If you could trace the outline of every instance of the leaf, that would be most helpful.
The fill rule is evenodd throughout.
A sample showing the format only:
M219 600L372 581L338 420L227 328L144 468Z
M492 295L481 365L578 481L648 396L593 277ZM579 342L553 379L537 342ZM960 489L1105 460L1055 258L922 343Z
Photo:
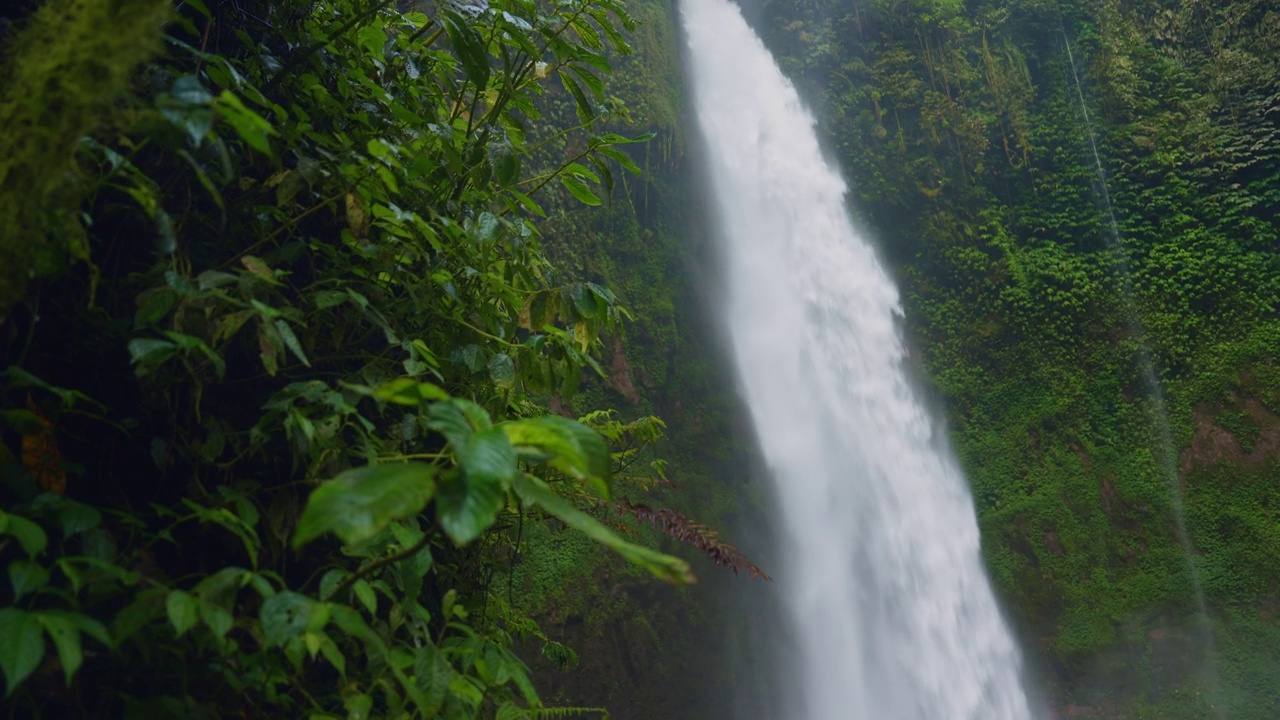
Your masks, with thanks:
M449 396L443 389L431 383L418 381L412 378L402 377L385 383L374 390L373 396L378 399L402 405L413 406L418 406L428 401L435 401L448 400Z
M567 500L553 492L543 481L523 473L516 478L513 487L517 494L527 503L539 506L568 525L616 552L629 562L643 568L660 579L677 585L697 582L685 561L625 541L596 519L575 507Z
M566 73L562 72L558 74L564 86L571 94L575 102L575 107L579 121L584 125L590 125L596 118L596 114L578 82Z
M360 579L353 584L352 589L356 597L364 606L371 616L376 616L377 610L377 597L371 585L366 580Z
M497 428L490 428L476 434L457 454L463 473L451 473L442 479L437 508L438 518L447 535L456 543L464 544L476 538L493 523L505 503L506 492L517 471L515 452L503 431Z
M195 597L183 590L172 590L166 599L166 610L168 618L175 631L177 637L181 637L197 623L199 613L198 602Z
M61 665L63 669L66 683L69 687L74 675L83 662L83 654L79 630L65 617L60 614L48 613L39 613L37 617L40 623L53 641Z
M62 501L57 512L63 535L64 540L76 535L93 529L101 524L102 516L98 510L90 506L64 498L58 498Z
M355 237L362 239L367 236L373 220L361 202L359 197L352 193L347 193L345 200L345 214L348 226Z
M427 717L433 717L443 705L450 684L455 672L443 654L433 645L428 643L416 650L413 664L415 684L422 694L426 705L422 709Z
M595 295L589 290L585 284L579 283L574 285L570 291L570 295L572 300L574 309L582 319L593 319L597 316L598 310Z
M313 600L296 592L286 591L277 594L266 600L262 605L259 616L264 638L267 643L279 647L295 637L302 636L307 629L312 611L316 604Z
M366 694L361 693L348 696L343 699L344 708L347 712L347 720L368 720L373 706L373 698Z
M0 667L6 678L6 698L10 695L38 665L44 654L45 648L39 622L35 615L13 608L2 608L0 612Z
M383 49L387 42L387 34L379 24L363 26L356 34L356 39L366 52L380 62L384 56Z
M584 181L577 176L569 175L561 175L560 179L562 183L574 197L584 204L590 206L598 206L602 203L601 199L592 192Z
M212 99L212 95L204 88L196 77L191 75L185 75L176 79L170 89L169 95L181 102L189 104L208 104Z
M491 380L496 386L509 389L514 387L516 378L516 371L514 363L509 355L502 353L496 353L490 359L488 365Z
M483 38L460 16L456 12L450 11L445 14L444 25L469 81L475 85L477 93L483 91L487 86L489 71L488 53Z
M141 377L152 371L175 353L178 349L177 345L169 341L152 338L137 338L130 341L127 346L133 364L137 365L137 375Z
M19 560L11 563L8 568L8 574L14 593L14 602L19 601L25 594L39 589L47 584L50 576L49 571L37 564L28 560Z
M617 162L623 169L632 174L639 175L641 171L640 167L625 153L610 147L597 147L596 152Z
M177 303L178 296L171 288L162 286L149 289L137 296L136 303L137 307L134 320L134 329L140 329L157 323L167 315Z
M610 483L611 465L608 446L597 432L578 422L555 415L509 422L499 425L520 454L532 460L549 460L553 466L572 477L591 480L604 499L611 499Z
M158 616L162 603L160 599L169 593L164 587L154 587L138 593L135 597L134 601L120 610L112 622L110 636L113 641L113 647L119 647L134 636L139 630L148 625Z
M500 185L505 186L512 184L519 178L521 164L519 155L514 151L510 142L505 137L489 143L486 152L489 162Z
M221 640L230 631L234 624L234 618L229 610L201 598L198 602L198 609L201 619L217 639Z
M214 106L222 119L232 126L238 136L254 149L263 154L270 154L269 136L275 133L271 124L260 115L246 107L241 100L228 90L224 90L214 102Z
M455 397L447 402L440 402L432 405L428 412L427 425L432 429L442 433L453 447L459 451L467 445L476 431L486 429L492 424L487 412L472 402Z
M47 421L40 415L30 410L22 409L0 410L0 419L12 429L21 434L35 434L41 432Z
M0 534L7 534L15 537L29 557L33 558L46 548L48 540L45 531L37 524L20 516L6 513L0 509Z
M370 539L385 529L392 521L413 516L422 510L435 492L434 478L438 468L428 464L412 462L364 466L343 472L311 493L292 542L296 549L326 532L334 532L345 544L354 544Z
M307 367L311 367L310 363L297 337L289 324L282 319L276 319L275 325L287 348Z
M269 284L274 285L281 285L274 272L266 262L260 258L250 255L246 255L239 259L242 265L247 269L252 276Z

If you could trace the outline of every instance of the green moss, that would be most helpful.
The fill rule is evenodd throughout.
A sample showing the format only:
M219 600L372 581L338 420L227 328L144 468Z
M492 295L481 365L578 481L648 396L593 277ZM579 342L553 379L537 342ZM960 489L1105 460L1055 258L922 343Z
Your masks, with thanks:
M70 259L89 260L89 247L77 213L83 190L76 181L75 151L83 135L109 122L112 104L125 89L134 70L160 49L162 24L172 10L168 0L47 0L5 51L5 64L0 73L0 194L0 319L20 297L31 278L56 272Z

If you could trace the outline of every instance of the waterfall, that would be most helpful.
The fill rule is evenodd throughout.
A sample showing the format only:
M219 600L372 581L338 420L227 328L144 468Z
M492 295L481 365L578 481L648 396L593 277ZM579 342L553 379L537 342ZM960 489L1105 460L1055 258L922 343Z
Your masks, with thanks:
M982 565L977 524L967 486L934 422L914 393L905 372L898 291L868 242L853 228L844 205L845 183L822 157L810 115L737 8L726 0L681 0L694 108L703 137L726 279L716 311L723 319L748 407L774 478L783 538L776 578L785 597L799 657L784 679L799 705L775 720L1022 720L1033 715L1021 679L1020 653L1001 616Z

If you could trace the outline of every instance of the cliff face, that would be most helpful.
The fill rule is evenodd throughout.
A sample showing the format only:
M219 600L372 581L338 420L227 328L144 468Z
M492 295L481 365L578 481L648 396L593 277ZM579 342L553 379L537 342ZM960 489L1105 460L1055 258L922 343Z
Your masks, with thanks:
M747 11L818 115L827 148L848 174L857 218L876 235L902 283L916 368L939 398L974 492L988 564L1050 703L1063 717L1271 718L1280 708L1271 690L1280 680L1280 490L1280 321L1280 68L1280 14L1263 2L1234 2L1208 9L1194 3L880 2L833 5L805 0L773 0ZM698 196L680 125L678 54L669 6L638 5L647 20L617 92L636 107L637 128L659 133L637 158L648 174L615 196L613 210L588 225L562 217L569 265L614 287L637 315L614 355L614 384L587 391L581 410L597 395L668 420L678 484L669 501L708 520L730 517L735 493L759 491L725 480L746 474L748 449L735 429L732 394L696 307L705 278L690 198ZM718 623L710 599L644 598L623 586L611 616L583 622L568 612L563 627L582 637L584 657L603 652L565 691L610 697L639 713L687 711L708 689L677 679L705 657ZM664 686L686 701L647 706ZM631 632L643 618L667 624L650 634ZM688 646L652 638L695 638Z
M774 0L763 7L759 27L820 116L828 147L851 179L854 209L879 238L905 289L909 333L923 358L920 369L944 401L956 449L971 479L991 570L1056 706L1072 717L1274 717L1278 706L1269 690L1280 677L1276 532L1280 374L1274 351L1280 332L1275 313L1280 296L1280 73L1275 66L1280 13L1263 2L1230 2L1211 9L1192 3L876 2L837 6L805 0Z

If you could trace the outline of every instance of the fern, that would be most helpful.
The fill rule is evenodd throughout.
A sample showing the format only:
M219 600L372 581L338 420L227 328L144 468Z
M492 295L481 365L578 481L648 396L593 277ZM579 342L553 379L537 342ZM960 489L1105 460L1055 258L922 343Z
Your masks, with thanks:
M717 565L731 569L735 572L744 571L753 578L771 580L769 576L733 546L721 541L717 532L703 524L694 521L677 511L665 508L657 509L625 499L615 507L634 516L637 520L651 524L678 541L692 545L712 559Z
M565 718L584 717L591 713L598 714L598 720L608 720L609 716L608 709L601 707L555 707L553 708L544 708L527 711L530 720L540 720L544 718L550 718L554 719Z

